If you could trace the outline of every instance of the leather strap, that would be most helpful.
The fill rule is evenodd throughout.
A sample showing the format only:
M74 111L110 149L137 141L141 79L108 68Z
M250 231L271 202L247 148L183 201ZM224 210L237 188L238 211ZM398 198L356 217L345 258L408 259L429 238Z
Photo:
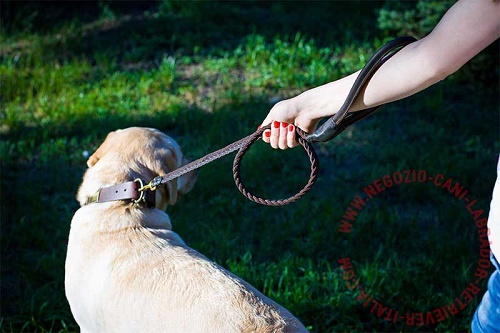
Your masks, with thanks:
M254 142L260 139L264 130L269 129L271 125L266 125L255 132L225 147L187 164L165 175L156 177L147 184L139 189L139 191L149 190L153 191L159 186L163 185L169 181L185 174L237 150L238 152L233 163L233 175L235 183L240 192L251 201L264 205L271 206L282 206L293 202L302 197L305 193L309 191L317 179L319 167L319 163L318 158L311 143L305 140L306 133L299 128L296 128L299 143L304 149L308 156L311 163L310 173L310 177L306 185L299 192L292 196L285 199L277 199L273 200L261 198L253 194L245 188L241 180L240 171L241 159L246 152Z
M132 200L138 203L142 202L141 194L138 190L140 185L136 180L127 182L100 189L93 196L89 197L86 204L95 203L101 203L113 201L124 200ZM154 207L155 205L155 193L152 191L145 191L144 195L143 200L149 208Z

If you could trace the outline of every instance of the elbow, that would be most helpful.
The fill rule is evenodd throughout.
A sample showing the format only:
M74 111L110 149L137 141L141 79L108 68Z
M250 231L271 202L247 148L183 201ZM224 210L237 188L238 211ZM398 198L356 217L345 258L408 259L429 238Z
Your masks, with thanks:
M430 46L423 44L425 45L420 45L421 50L420 51L421 63L423 67L422 71L428 86L435 84L445 79L460 69L463 64L461 60L456 57L444 54L446 52L441 52L440 48Z
M437 61L436 60L430 75L435 82L436 83L445 79L459 70L462 66L462 64L460 64L455 61L455 62L451 59L441 59Z
M424 85L428 87L437 83L445 79L449 76L457 71L461 67L457 66L453 66L452 64L446 62L446 59L439 59L439 57L431 57L422 62L425 68L422 68L422 72L424 77L423 81L426 83Z
M435 84L445 79L450 75L454 73L457 70L450 70L449 68L440 66L432 66L429 70L427 76L428 87L429 86Z

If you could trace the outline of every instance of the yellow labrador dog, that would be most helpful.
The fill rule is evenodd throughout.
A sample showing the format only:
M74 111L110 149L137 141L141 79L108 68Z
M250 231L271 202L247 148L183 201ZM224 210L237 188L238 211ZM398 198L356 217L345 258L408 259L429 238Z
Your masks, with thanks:
M134 180L138 178L148 181L159 175L163 175L187 163L178 144L171 138L155 129L141 128L130 128L110 133L104 142L88 160L88 167L77 195L81 208L75 213L71 225L66 263L65 287L72 312L82 332L204 332L306 332L304 326L288 311L268 298L244 281L187 246L179 236L171 230L171 222L164 210L192 188L196 177L192 174L187 174L159 189L144 203L135 203L129 199L119 199L115 201L102 200L105 191L120 192L135 191Z

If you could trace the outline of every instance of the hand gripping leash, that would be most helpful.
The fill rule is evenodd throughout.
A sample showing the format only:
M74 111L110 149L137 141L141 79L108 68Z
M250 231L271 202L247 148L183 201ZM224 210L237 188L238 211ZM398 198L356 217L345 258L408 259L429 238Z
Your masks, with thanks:
M169 173L155 178L148 184L137 190L142 193L147 190L154 191L157 187L228 154L238 150L233 163L233 175L235 183L240 192L250 200L263 205L274 206L282 206L296 201L309 191L315 182L318 174L319 162L311 143L329 141L338 135L348 127L374 113L380 106L348 114L349 109L361 91L366 85L371 77L380 66L402 48L417 40L412 37L400 37L386 44L372 56L363 68L354 83L344 103L338 112L328 120L313 133L309 135L296 126L296 131L299 144L304 148L311 162L311 169L309 181L297 194L286 199L272 200L260 198L246 189L241 180L240 171L241 160L246 152L254 142L261 138L263 132L270 128L270 124L261 128L252 134Z

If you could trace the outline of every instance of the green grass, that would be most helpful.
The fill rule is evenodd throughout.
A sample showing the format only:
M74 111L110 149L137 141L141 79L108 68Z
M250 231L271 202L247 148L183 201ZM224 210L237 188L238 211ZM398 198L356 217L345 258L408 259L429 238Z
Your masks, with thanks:
M7 332L72 332L78 330L64 295L64 263L70 220L78 206L74 197L85 168L84 152L96 150L109 131L130 126L154 126L175 138L189 157L198 158L253 132L277 98L285 98L357 70L388 36L376 28L379 2L319 2L312 4L293 2L215 2L211 11L205 2L166 1L147 5L95 2L55 8L9 2L1 35L0 84L1 235L1 330ZM411 98L392 104L347 131L330 143L316 145L320 160L321 173L313 190L298 202L282 208L260 207L241 196L232 182L230 157L201 168L196 187L168 212L176 230L187 244L239 275L295 314L313 332L410 331L466 331L485 287L464 310L438 324L417 326L386 322L357 300L360 290L348 290L339 259L349 257L356 274L368 294L400 313L428 311L451 302L471 282L479 255L479 242L473 220L463 203L432 184L406 184L384 191L366 204L349 235L337 231L350 202L375 180L399 170L424 169L430 174L442 173L463 185L478 202L476 207L488 211L499 148L498 111L498 63L495 46L483 53L453 77ZM307 181L309 162L299 147L282 153L258 142L244 157L243 176L253 192L277 198L292 194Z

